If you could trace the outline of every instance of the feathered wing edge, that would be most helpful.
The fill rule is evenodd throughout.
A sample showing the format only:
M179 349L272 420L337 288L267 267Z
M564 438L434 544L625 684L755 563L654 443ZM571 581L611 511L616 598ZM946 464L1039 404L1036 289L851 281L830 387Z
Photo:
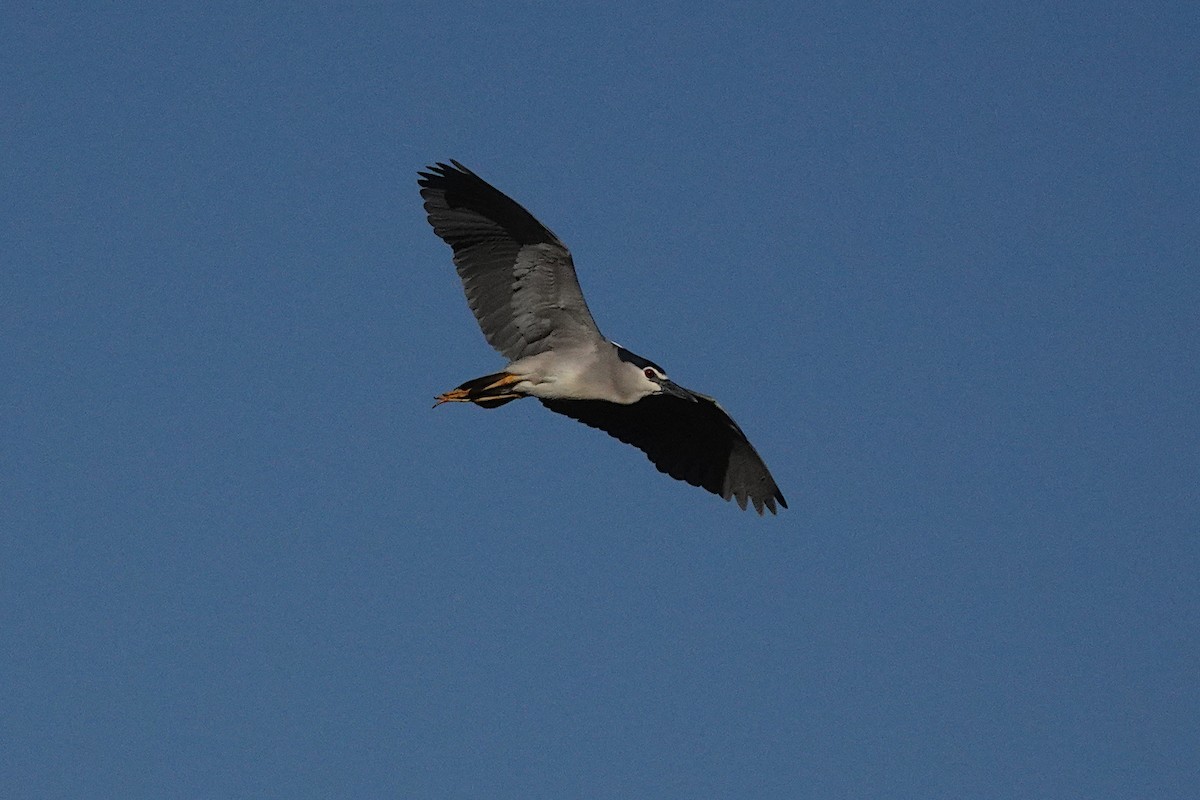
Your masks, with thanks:
M563 338L601 337L578 283L570 253L562 242L521 205L457 162L435 164L419 174L418 184L428 219L436 234L452 248L455 262L470 307L489 343L511 361L552 348L555 342Z
M697 394L697 402L665 395L653 395L630 405L593 400L540 400L548 409L598 429L643 451L658 470L674 478L709 491L727 500L735 499L743 510L749 501L760 515L766 510L777 513L776 503L787 509L787 503L765 464L738 426L713 398Z

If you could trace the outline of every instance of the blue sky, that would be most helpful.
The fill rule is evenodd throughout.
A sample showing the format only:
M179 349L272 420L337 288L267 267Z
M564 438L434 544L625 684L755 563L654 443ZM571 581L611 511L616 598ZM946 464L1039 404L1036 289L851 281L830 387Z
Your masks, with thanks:
M0 228L0 628L3 632L0 779L9 797L651 797L1192 798L1200 782L1199 299L1200 295L1200 13L1192 3L615 4L569 4L137 5L11 8L3 12ZM502 366L470 317L446 248L425 224L414 173L448 157L460 160L524 204L570 246L600 328L690 387L719 397L764 455L792 508L764 519L658 474L638 452L527 401L495 410L430 406L435 394Z

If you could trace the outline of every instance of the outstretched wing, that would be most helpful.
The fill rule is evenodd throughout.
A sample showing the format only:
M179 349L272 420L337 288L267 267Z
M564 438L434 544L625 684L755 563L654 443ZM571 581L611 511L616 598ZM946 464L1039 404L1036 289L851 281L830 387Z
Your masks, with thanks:
M651 395L629 406L597 400L540 400L547 408L604 431L610 435L643 451L659 470L677 479L705 489L727 500L735 497L742 510L751 502L760 515L765 508L777 514L776 502L787 509L787 504L765 464L738 426L713 398L694 393L696 402L668 395Z
M560 240L520 205L456 161L439 163L420 173L418 181L429 221L437 235L450 245L469 304L488 342L510 361L563 346L602 338L582 295L569 251Z

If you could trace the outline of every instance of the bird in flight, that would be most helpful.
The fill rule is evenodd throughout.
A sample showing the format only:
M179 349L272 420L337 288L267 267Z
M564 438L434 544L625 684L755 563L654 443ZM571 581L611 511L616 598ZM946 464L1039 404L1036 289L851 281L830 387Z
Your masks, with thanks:
M453 159L418 172L420 192L433 232L449 245L470 306L487 341L509 361L504 370L471 380L437 397L435 403L468 402L491 409L525 396L536 397L546 408L600 430L643 451L659 471L747 507L749 502L759 514L788 505L766 466L739 427L713 398L687 389L670 380L662 367L606 339L600 332L585 302L568 248L523 207Z

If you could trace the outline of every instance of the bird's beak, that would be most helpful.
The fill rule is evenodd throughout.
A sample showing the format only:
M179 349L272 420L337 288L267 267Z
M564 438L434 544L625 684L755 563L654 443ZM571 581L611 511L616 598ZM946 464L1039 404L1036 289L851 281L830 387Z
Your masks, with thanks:
M668 394L674 396L693 402L697 402L698 398L693 393L668 379L659 382L664 394Z

